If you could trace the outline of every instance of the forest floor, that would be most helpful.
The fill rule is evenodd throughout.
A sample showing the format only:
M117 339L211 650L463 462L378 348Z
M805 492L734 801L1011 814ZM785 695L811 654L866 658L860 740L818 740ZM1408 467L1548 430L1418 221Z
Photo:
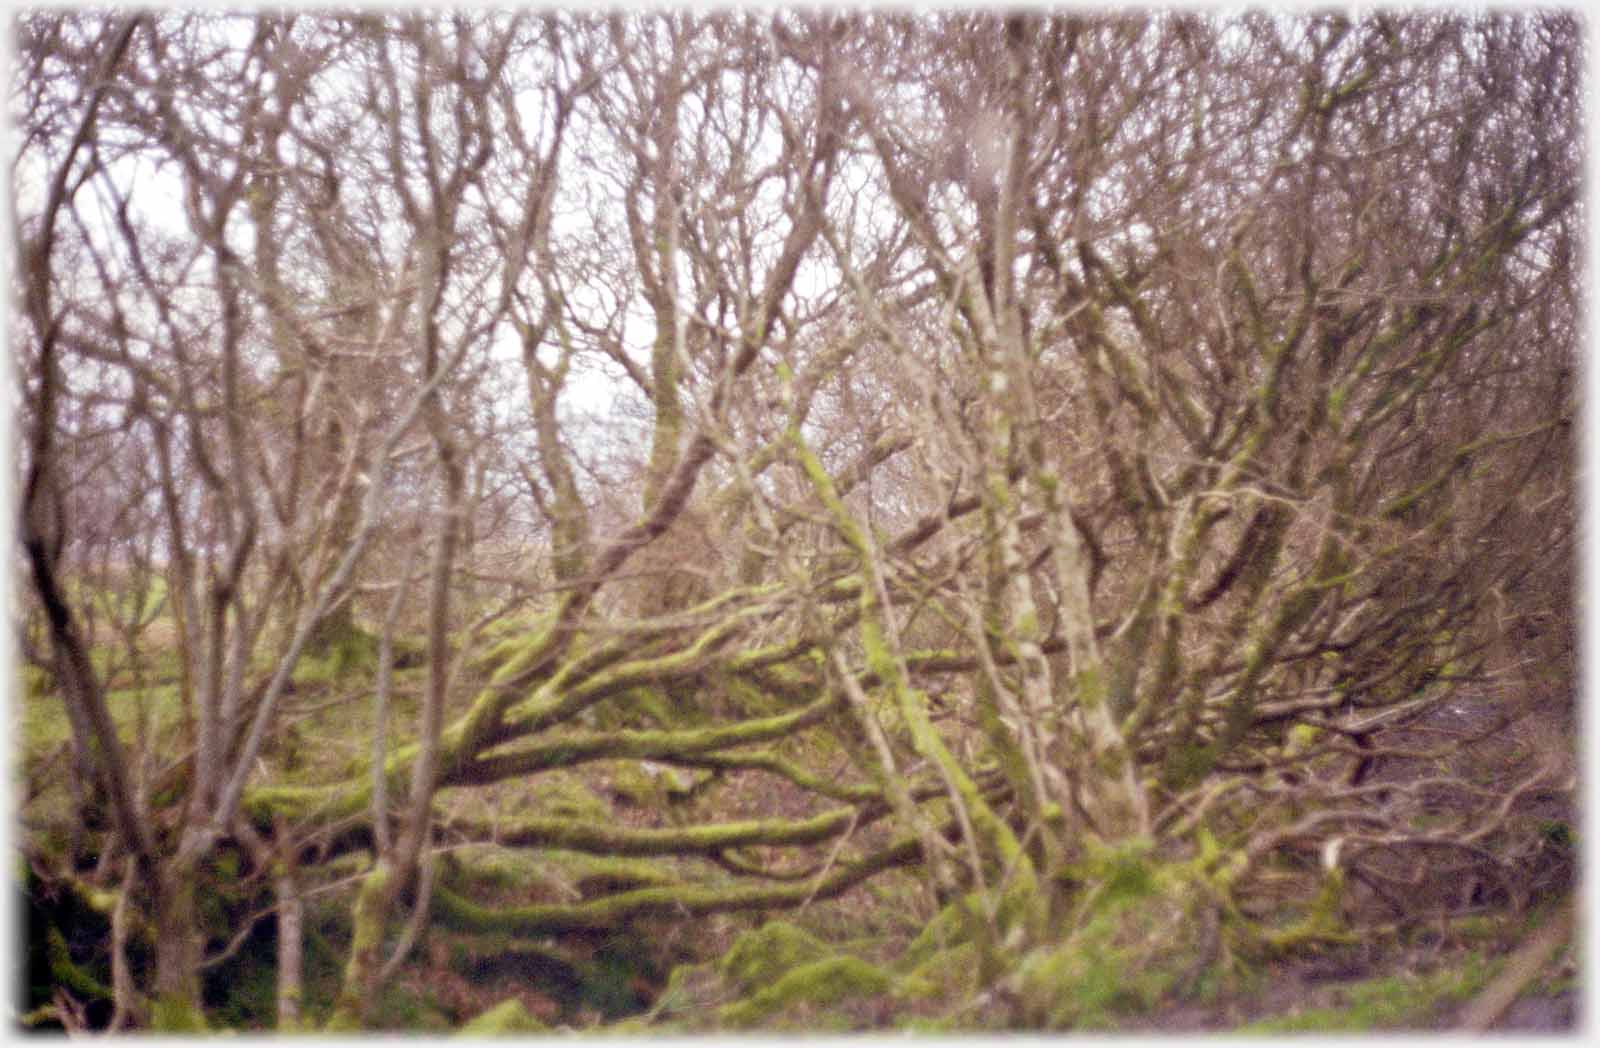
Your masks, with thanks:
M1284 961L1183 1000L1164 1000L1146 1012L1129 1011L1094 1026L1093 1033L1148 1036L1207 1034L1277 1035L1464 1032L1469 1015L1517 955L1519 943L1502 921L1487 922L1471 935L1422 935L1410 946L1377 946ZM458 1016L480 1016L514 999L524 1013L547 1029L622 1033L705 1034L725 1031L726 997L677 1006L660 1015L663 986L643 984L638 1006L608 1017L591 1003L578 1003L579 988L559 984L527 960L467 979L438 955L409 966L400 989L434 1001L449 999ZM881 995L847 1005L811 1012L789 1009L775 1031L783 1033L1004 1033L1008 1028L980 1004L956 1024L924 1021L921 1008ZM1582 1028L1581 994L1575 950L1569 942L1549 958L1482 1030L1489 1033L1571 1034ZM1541 913L1518 925L1535 929L1521 936L1525 942L1556 917Z
M761 914L726 915L672 929L635 927L616 937L567 937L544 946L483 940L441 931L427 933L386 994L394 1029L442 1033L511 1008L519 1022L502 1032L561 1029L627 1033L702 1033L723 1031L729 1007L737 1004L726 981L713 978L743 935L764 927ZM1481 911L1381 940L1305 952L1271 962L1234 963L1227 974L1180 1000L1164 994L1147 1007L1120 1008L1100 1016L1095 1031L1126 1034L1435 1032L1462 1030L1502 976L1560 914L1560 899L1531 891L1520 907L1489 900ZM837 952L889 969L933 911L908 874L896 873L839 898L782 917ZM791 1009L780 1014L780 1032L859 1032L909 1030L921 1032L1004 1031L980 1001L954 1017L947 1001L908 1001L878 992L837 1007ZM361 686L340 668L311 660L301 676L296 733L307 739L302 775L323 780L359 756L366 739L360 704L329 703L329 696L361 694ZM1578 951L1569 935L1496 1008L1487 1027L1491 1032L1570 1033L1581 1027ZM67 728L58 703L32 680L19 693L23 766L42 776L22 792L24 827L45 827L69 817L61 787L49 785L44 767L60 761ZM242 1030L270 1028L272 948L266 940L218 974L215 1021ZM565 803L618 822L648 821L647 814L623 795L619 770L596 764L536 798L500 796L496 804ZM608 873L603 860L549 855L484 859L521 893L533 884L558 895ZM307 1011L314 1014L319 994L331 1000L341 962L348 905L328 896L323 926L312 913L307 976ZM149 680L111 682L128 689L118 714L148 709L153 725L176 722L171 675L159 662ZM1434 742L1438 733L1492 733L1487 704L1468 698L1416 728L1415 744ZM751 817L749 793L732 789L721 818ZM1378 781L1402 781L1420 770L1395 760L1377 771ZM404 671L396 684L403 717L415 684ZM1571 822L1574 813L1553 808L1541 816ZM696 997L696 981L714 988Z
M1178 1003L1161 1010L1142 1021L1131 1021L1122 1033L1260 1033L1461 1032L1464 1015L1474 998L1464 991L1484 984L1486 973L1500 970L1489 951L1460 945L1452 950L1390 949L1350 963L1304 960L1283 964L1266 974L1268 988L1255 993L1241 993L1208 1004ZM1571 957L1563 954L1546 967L1546 976L1521 993L1488 1027L1488 1033L1572 1033L1579 1029L1580 994Z

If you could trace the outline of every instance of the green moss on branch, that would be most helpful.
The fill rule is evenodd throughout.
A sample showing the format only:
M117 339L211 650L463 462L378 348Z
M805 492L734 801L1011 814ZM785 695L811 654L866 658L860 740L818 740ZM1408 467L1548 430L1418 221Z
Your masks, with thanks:
M486 838L492 834L499 845L510 847L545 847L602 854L640 856L651 855L715 854L729 848L757 845L777 846L814 844L832 839L849 828L856 813L846 808L803 820L767 819L661 829L639 828L581 820L554 818L531 818L491 827L488 823L471 820L452 820L444 827L454 834Z
M603 759L667 759L690 756L785 737L821 720L838 706L838 698L830 694L801 709L774 717L753 719L722 727L674 731L624 731L600 733L574 733L540 740L511 753L479 758L454 770L443 780L443 785L463 785L485 783Z
M83 1001L112 999L113 995L111 989L92 976L71 959L67 943L59 930L53 927L46 932L46 946L49 969L55 984Z
M785 779L806 790L831 799L847 803L857 804L880 798L882 793L877 786L869 784L845 784L823 779L797 764L768 751L759 751L751 753L694 755L674 761L687 766L722 771L752 770L765 772Z
M873 875L893 867L910 865L920 859L921 851L916 841L909 839L861 861L842 866L822 879L789 884L752 886L677 885L627 891L582 903L533 905L507 908L485 908L442 886L435 889L433 908L438 924L457 931L531 937L577 931L609 929L639 917L696 917L727 912L792 908L809 901L836 897Z

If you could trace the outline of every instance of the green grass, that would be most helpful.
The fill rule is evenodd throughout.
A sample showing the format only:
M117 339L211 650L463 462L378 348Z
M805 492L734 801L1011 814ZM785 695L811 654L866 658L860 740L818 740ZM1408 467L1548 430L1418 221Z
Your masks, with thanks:
M183 714L178 697L182 655L175 645L147 644L140 652L139 681L135 677L124 646L101 629L101 639L109 642L95 645L89 652L91 665L105 688L107 705L124 741L133 740L142 702L150 707L157 731L169 731L181 722ZM15 692L20 722L23 753L44 753L68 738L70 726L53 672L37 665L18 666ZM340 692L370 691L375 669L370 651L336 648L321 656L301 658L291 680L304 704L312 706ZM351 752L366 756L371 717L370 696L323 711L306 721L306 727L322 741L349 741ZM391 730L398 739L408 734L415 705L416 681L426 672L425 667L395 671ZM267 659L257 659L253 662L247 681L256 682L273 670ZM296 700L288 699L285 707L291 711ZM170 619L164 614L160 622L170 627Z
M169 683L137 688L125 688L107 692L106 702L121 739L129 743L135 738L142 708L150 712L153 727L158 734L174 730L181 721L182 713L177 683ZM69 738L70 724L62 698L52 690L37 695L24 692L19 698L21 729L20 736L24 753L43 753Z
M151 577L141 600L139 595L134 593L132 585L67 579L64 587L69 600L74 606L81 607L92 604L97 614L125 621L135 616L142 621L163 613L168 591L165 579L158 575Z
M20 743L24 754L42 754L67 738L70 729L65 708L60 698L52 693L33 694L30 688L18 691L16 704L20 722Z

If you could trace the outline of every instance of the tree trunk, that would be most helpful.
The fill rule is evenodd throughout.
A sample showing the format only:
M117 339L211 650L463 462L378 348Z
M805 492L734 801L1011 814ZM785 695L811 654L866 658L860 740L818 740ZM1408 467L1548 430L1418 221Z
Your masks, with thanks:
M382 948L388 915L393 905L398 880L389 859L381 859L362 881L352 915L352 943L341 989L327 1027L328 1032L347 1032L360 1030L371 1017L378 980L383 965Z
M195 862L176 861L163 872L156 889L155 935L156 963L155 1003L152 1016L152 1028L158 1032L200 1032L206 1029L201 1003L199 972L202 948L195 917Z
M277 1025L279 1034L299 1030L303 992L303 904L299 896L299 889L292 863L292 856L282 860L275 882L278 909L277 915L278 971Z

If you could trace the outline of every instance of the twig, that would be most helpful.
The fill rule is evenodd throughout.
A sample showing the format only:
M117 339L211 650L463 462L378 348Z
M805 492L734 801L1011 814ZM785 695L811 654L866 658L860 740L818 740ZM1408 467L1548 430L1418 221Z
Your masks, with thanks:
M84 1007L65 989L57 987L53 995L53 1004L55 1016L69 1036L86 1034L90 1030Z
M802 914L816 896L829 872L835 864L844 845L852 836L861 813L857 810L852 813L851 820L844 833L840 835L820 869L810 891L796 910L796 915Z
M112 930L111 961L114 1005L113 1015L107 1029L108 1034L118 1032L127 1023L141 1018L132 976L129 970L126 950L129 930L129 899L134 889L137 868L135 859L130 855L125 861L125 871L121 888L113 911L111 924Z
M433 850L425 850L421 856L416 903L393 953L384 966L378 978L378 984L382 985L392 978L412 948L427 918L431 905L435 866Z
M251 914L246 918L242 927L222 950L202 961L199 966L200 970L207 970L221 964L238 951L257 923L277 911L279 903L275 902ZM294 897L303 900L358 883L367 875L364 871L311 888L302 890Z

